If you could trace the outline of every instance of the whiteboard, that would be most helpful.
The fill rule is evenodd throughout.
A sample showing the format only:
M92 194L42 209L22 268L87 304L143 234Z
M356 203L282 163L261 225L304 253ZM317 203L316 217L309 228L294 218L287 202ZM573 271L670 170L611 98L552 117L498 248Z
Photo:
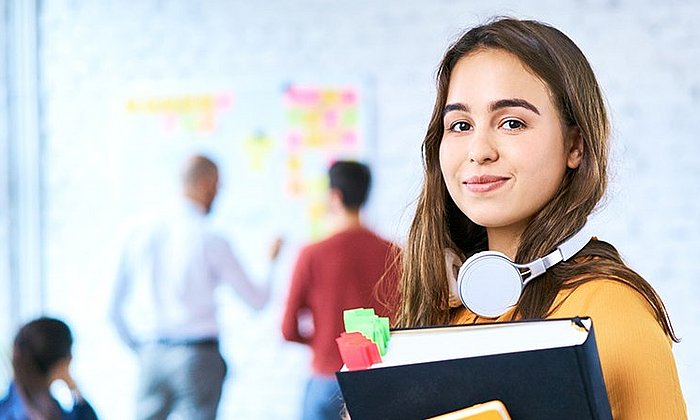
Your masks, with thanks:
M212 158L220 167L220 192L213 210L212 221L219 230L230 238L242 259L260 270L265 261L259 254L275 236L283 236L288 243L299 244L322 238L327 232L327 167L337 159L369 160L375 142L370 138L371 94L368 84L361 81L299 83L282 80L261 80L253 83L219 82L204 86L180 80L170 82L148 81L136 83L113 100L112 154L115 158L115 176L121 189L124 214L137 215L170 203L179 195L178 172L184 159L192 153L203 153Z

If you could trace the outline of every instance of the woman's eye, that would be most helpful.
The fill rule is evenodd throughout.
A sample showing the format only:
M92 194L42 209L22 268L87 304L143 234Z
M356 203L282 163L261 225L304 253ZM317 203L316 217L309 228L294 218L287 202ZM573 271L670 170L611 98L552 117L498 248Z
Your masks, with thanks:
M501 126L509 130L516 130L521 129L525 127L525 124L518 120L510 119L505 121Z
M463 132L467 131L471 128L470 124L464 121L458 121L450 125L450 131L457 132Z

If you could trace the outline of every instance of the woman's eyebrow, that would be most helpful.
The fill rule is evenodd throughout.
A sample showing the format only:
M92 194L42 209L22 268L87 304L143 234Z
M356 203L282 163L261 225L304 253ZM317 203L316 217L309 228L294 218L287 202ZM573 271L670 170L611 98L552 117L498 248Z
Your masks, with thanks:
M455 111L470 112L470 108L465 104L459 103L454 103L452 104L446 104L444 108L443 109L442 114L443 118L448 112Z
M500 109L514 107L519 107L527 109L538 115L541 115L536 106L526 100L518 98L509 98L507 99L503 99L492 102L489 107L489 112L493 112ZM470 109L468 105L461 103L446 104L442 112L443 117L448 113L454 111L470 112Z
M511 98L507 99L502 99L491 103L489 107L489 112L493 112L500 109L514 107L519 107L527 109L533 112L538 115L540 115L539 110L534 105L527 101L523 99L517 98Z

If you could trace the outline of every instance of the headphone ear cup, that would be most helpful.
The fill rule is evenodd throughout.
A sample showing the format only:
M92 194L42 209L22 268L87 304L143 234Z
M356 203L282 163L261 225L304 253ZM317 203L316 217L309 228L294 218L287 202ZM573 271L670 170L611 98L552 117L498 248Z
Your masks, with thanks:
M487 251L476 254L468 259L460 269L458 276L458 292L463 304L470 310L480 316L490 318L495 318L501 315L518 302L523 288L522 276L519 269L503 254L493 251Z

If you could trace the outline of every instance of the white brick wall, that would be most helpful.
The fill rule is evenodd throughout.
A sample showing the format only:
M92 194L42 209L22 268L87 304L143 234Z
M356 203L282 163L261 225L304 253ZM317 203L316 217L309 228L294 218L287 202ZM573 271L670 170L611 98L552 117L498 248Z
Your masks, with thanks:
M75 326L79 344L76 368L88 394L106 420L130 417L136 363L117 343L103 313L109 291L109 255L94 255L95 246L113 250L114 215L109 210L109 199L118 180L101 164L109 144L107 101L134 81L167 79L205 81L286 75L312 80L334 74L371 79L375 87L376 125L375 187L370 212L372 224L389 237L402 238L411 216L411 205L419 186L420 144L432 106L434 70L443 51L462 29L493 15L505 14L548 21L570 35L586 54L596 70L608 100L615 130L614 179L606 207L596 220L600 237L613 242L628 260L662 294L683 343L674 348L691 419L700 415L700 366L697 361L700 310L695 302L700 291L700 268L693 263L700 248L700 189L700 144L694 125L700 105L700 37L700 4L689 1L611 0L564 2L473 1L429 2L414 0L376 2L364 0L350 2L269 0L265 2L214 0L205 2L140 0L95 2L68 0L42 1L40 39L48 170L48 277L52 285L54 311L64 314ZM294 418L308 357L303 348L282 344L277 328L285 288L280 286L274 307L255 317L231 299L224 317L228 337L224 348L233 367L222 407L224 418ZM93 297L89 302L65 302L72 294L65 291L68 282ZM62 238L84 236L82 249L61 249Z

